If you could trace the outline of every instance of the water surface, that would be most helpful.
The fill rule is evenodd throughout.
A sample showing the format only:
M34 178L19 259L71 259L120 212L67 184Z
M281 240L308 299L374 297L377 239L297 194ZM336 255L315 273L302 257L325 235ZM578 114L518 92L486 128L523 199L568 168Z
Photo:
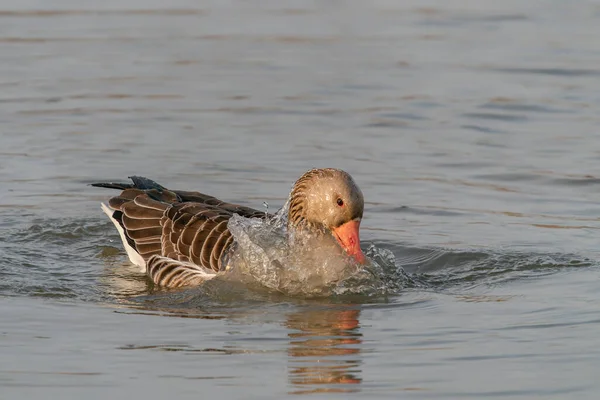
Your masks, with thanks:
M7 0L0 4L0 123L0 357L1 398L147 398L215 396L226 398L279 398L296 395L320 398L595 398L600 390L598 286L599 182L600 5L596 2L521 1L288 2L228 2L156 1L52 2ZM86 184L143 174L170 188L196 190L259 209L265 201L273 211L283 204L293 181L311 167L338 167L351 173L366 197L362 246L391 250L399 279L406 273L413 282L388 295L312 300L250 290L238 286L167 291L154 287L128 263L115 230L98 207L111 193Z

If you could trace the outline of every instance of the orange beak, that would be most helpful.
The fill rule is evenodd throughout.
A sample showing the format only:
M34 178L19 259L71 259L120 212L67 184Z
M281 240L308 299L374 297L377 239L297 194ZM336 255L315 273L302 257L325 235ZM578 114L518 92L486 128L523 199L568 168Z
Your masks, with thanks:
M365 264L366 258L360 247L359 230L360 224L360 220L352 220L332 230L335 237L341 246L348 254L354 258L361 264Z

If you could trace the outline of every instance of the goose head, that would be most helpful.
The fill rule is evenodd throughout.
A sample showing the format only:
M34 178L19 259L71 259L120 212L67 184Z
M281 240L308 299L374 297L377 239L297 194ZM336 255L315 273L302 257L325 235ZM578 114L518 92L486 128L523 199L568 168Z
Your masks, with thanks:
M364 201L363 194L349 174L341 170L328 168L326 169L312 169L301 176L294 185L290 195L288 219L288 226L297 229L308 229L309 231L330 233L346 253L363 265L367 260L360 247L359 230L364 208Z

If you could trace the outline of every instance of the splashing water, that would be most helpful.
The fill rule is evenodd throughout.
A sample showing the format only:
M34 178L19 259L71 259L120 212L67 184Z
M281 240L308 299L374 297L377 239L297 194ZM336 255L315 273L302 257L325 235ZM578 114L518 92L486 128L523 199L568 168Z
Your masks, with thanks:
M250 285L255 284L286 294L313 297L355 294L382 294L404 287L408 278L402 269L396 266L393 254L389 250L379 249L372 245L368 250L369 261L366 266L358 264L343 251L331 235L321 235L300 231L287 232L287 204L273 216L265 219L254 218L250 219L235 215L229 220L228 227L235 239L236 246L228 263L231 267L230 277L241 280Z

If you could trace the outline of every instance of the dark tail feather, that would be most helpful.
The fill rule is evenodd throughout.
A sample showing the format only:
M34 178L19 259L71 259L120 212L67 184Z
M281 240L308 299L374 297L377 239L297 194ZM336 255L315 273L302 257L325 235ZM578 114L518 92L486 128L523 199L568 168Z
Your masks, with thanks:
M102 182L89 184L94 187L98 187L116 189L122 190L134 188L144 190L148 190L155 189L161 192L167 189L162 186L154 181L145 177L135 176L128 177L133 181L133 184L126 183Z
M150 179L144 177L136 176L130 176L129 179L133 180L134 186L134 187L140 189L145 190L157 189L158 191L169 190L167 189L156 182Z
M90 186L96 187L107 188L123 190L134 187L135 186L131 184L121 183L106 182L108 183L91 183Z

